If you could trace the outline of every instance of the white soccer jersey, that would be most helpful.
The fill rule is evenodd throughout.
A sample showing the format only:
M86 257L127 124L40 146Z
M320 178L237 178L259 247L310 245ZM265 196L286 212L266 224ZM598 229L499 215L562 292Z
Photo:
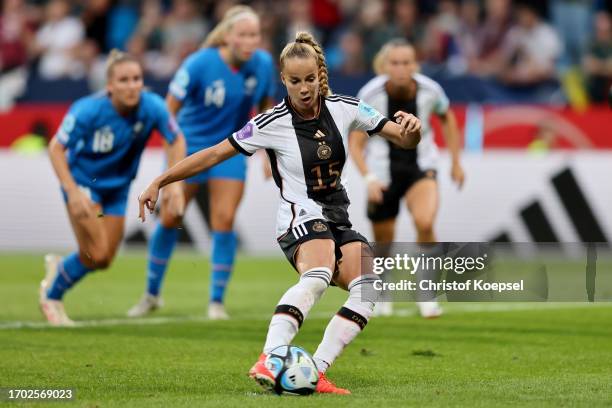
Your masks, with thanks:
M439 115L446 113L449 107L449 100L440 85L433 80L421 74L416 73L413 77L417 84L417 89L415 105L415 112L411 112L421 120L421 140L416 150L416 160L421 170L436 170L439 153L433 137L430 121L432 112ZM367 161L368 167L383 183L390 183L390 171L391 149L389 142L378 136L369 139L367 151ZM379 75L364 85L358 93L358 97L389 118L394 112L389 112L390 101L384 85L388 82L388 75Z
M323 219L329 222L350 227L347 210L350 203L345 188L346 182L341 176L348 154L348 134L353 130L362 130L372 134L380 131L388 119L370 106L356 98L340 95L333 95L322 99L320 113L316 119L305 120L298 115L290 105L287 98L272 109L253 118L240 130L232 134L228 139L235 148L242 153L249 156L259 149L265 149L270 159L274 181L280 189L280 202L277 220L277 236L281 236L290 229L312 219Z

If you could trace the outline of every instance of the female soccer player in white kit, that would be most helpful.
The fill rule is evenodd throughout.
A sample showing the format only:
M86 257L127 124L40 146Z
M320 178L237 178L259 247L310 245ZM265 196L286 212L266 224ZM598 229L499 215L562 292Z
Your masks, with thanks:
M151 183L139 198L140 216L144 222L146 208L152 211L158 198L159 189L168 184L189 177L239 153L251 155L260 149L265 149L270 159L274 179L280 190L280 204L277 221L278 241L288 259L300 275L300 280L282 296L271 320L263 352L249 372L250 376L263 385L274 384L274 377L263 363L266 353L279 346L290 344L308 313L331 283L349 291L348 299L326 328L322 341L314 355L320 377L316 392L348 394L348 390L337 387L326 378L324 373L342 351L365 326L372 313L377 296L374 286L377 277L361 269L362 249L368 249L367 239L351 228L347 210L349 202L341 175L347 156L349 131L357 129L373 134L377 133L405 148L415 148L420 139L420 121L414 116L401 111L394 114L397 124L356 98L331 94L323 51L309 33L298 33L295 41L286 46L280 57L281 79L289 95L272 110L257 116L223 142L190 156L165 172Z
M452 160L451 177L461 188L464 181L464 172L460 162L459 132L453 112L449 108L449 100L438 83L419 73L415 50L408 42L402 39L395 39L384 45L375 58L374 67L378 75L363 86L358 94L359 98L384 114L400 110L413 114L421 119L423 138L416 150L405 150L378 136L369 138L365 132L356 131L351 133L350 144L351 156L367 184L368 196L367 216L372 222L375 240L379 244L388 244L394 240L396 218L398 214L400 202L404 200L412 216L417 234L417 243L436 243L433 227L439 203L439 197L436 180L438 153L429 121L433 113L439 117ZM438 316L443 312L436 301L417 302L422 316L429 318ZM392 303L380 302L375 309L377 314L388 315L392 313ZM367 154L364 158L367 144Z

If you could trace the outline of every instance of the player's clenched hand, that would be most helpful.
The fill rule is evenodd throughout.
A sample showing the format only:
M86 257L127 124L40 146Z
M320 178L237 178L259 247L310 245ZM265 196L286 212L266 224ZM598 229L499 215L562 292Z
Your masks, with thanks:
M461 189L463 185L465 180L465 176L464 171L462 167L459 163L453 163L451 170L451 177L454 182L458 185L459 189Z
M139 202L139 217L143 223L145 220L146 216L145 214L147 209L151 215L155 208L155 206L158 200L159 192L159 188L157 184L153 182L140 194L138 198Z
M91 217L95 216L94 211L93 204L88 196L83 191L78 188L74 188L76 189L67 192L67 199L69 212L74 215L75 218L80 219Z
M421 128L421 123L419 119L415 116L402 111L399 111L394 114L395 121L401 126L400 134L402 138L407 136L409 134L419 131Z
M182 217L184 213L185 205L185 198L183 190L182 183L176 182L165 187L163 192L163 196L164 204L171 215L175 217Z

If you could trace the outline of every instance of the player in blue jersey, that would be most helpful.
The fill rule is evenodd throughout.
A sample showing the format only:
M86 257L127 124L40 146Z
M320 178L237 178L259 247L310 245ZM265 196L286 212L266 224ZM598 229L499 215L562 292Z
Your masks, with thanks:
M217 144L247 121L254 108L264 110L272 105L275 82L275 71L272 58L268 53L258 48L260 41L260 28L258 15L249 6L236 6L229 9L220 23L210 32L202 48L188 57L177 72L170 85L166 101L171 112L176 113L179 124L186 138L188 155ZM212 319L228 319L223 304L225 290L233 267L236 248L236 236L233 230L234 218L243 193L246 170L246 159L240 155L235 157L185 181L183 186L186 204L194 197L202 184L207 183L212 234L211 277L208 316ZM160 290L167 267L178 237L177 227L181 222L181 217L167 211L167 201L162 197L160 218L150 242L147 278L147 291L138 304L128 311L128 316L136 317L145 315L161 306Z
M112 51L107 64L107 80L106 91L80 99L73 104L49 147L49 156L60 183L70 221L79 247L77 251L61 259L54 255L46 255L46 275L40 286L40 307L47 320L54 325L68 326L75 324L65 313L62 301L65 292L91 271L108 268L123 237L126 203L131 182L136 175L142 153L153 131L158 130L163 138L169 166L183 158L186 150L184 138L160 96L143 90L142 69L138 62L128 55L118 51ZM182 187L177 183L163 192L178 205L170 210L181 214Z

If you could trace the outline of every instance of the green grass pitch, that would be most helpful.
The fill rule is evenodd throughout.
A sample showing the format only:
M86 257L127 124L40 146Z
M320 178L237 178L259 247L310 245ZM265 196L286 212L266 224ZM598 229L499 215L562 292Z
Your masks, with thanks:
M37 305L37 285L43 274L42 255L0 254L0 387L21 388L75 388L74 402L30 402L30 406L126 407L267 406L365 407L448 406L489 407L493 406L574 407L612 406L612 304L444 304L446 314L440 319L428 321L416 316L411 303L397 305L404 316L374 319L329 371L330 379L354 392L349 396L278 397L264 393L245 374L260 353L271 312L284 290L297 278L286 261L279 258L259 259L240 256L227 296L227 307L233 319L224 323L204 320L209 269L205 258L182 251L175 256L168 273L164 296L167 306L151 318L128 322L124 313L140 297L144 289L144 253L121 253L110 270L90 275L66 297L66 309L73 319L87 322L83 328L59 329L44 327ZM345 300L345 292L331 287L306 321L294 343L314 352L329 318ZM1 403L7 406L23 406L27 403Z

